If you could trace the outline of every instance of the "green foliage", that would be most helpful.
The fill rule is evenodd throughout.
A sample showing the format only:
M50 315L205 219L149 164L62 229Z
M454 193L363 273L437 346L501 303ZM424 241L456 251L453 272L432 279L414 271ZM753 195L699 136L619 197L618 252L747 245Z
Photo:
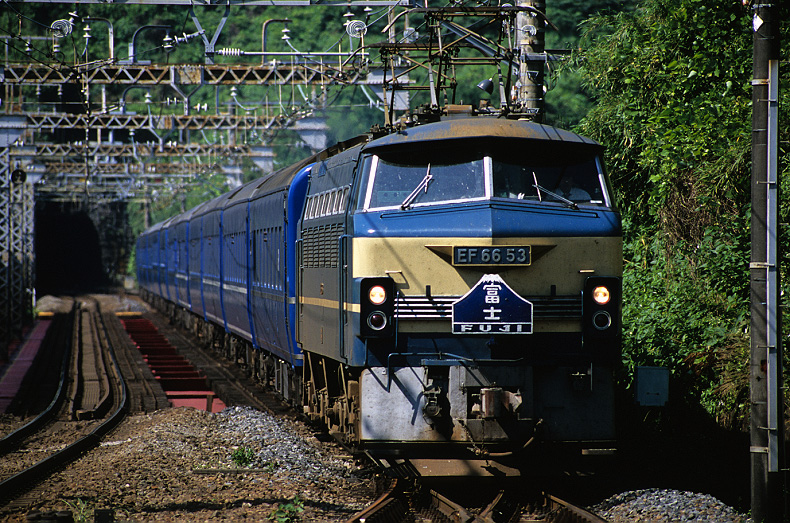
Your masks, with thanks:
M640 214L640 222L649 214L655 215L686 180L714 189L703 193L702 203L709 209L723 199L741 207L749 196L743 187L750 136L749 126L750 96L750 18L738 5L702 0L674 0L667 2L649 0L635 12L596 17L586 24L585 51L578 63L588 85L598 96L596 107L579 128L589 135L605 137L615 182L629 212Z
M699 402L724 425L741 427L748 414L749 309L751 92L751 12L739 3L724 3L713 0L644 0L635 11L595 16L584 24L583 49L574 58L574 66L596 98L596 104L577 129L605 144L613 184L624 215L624 296L624 359L628 370L639 364L669 366L676 381L683 385L688 400ZM783 194L787 194L787 115L780 126L780 168ZM790 208L783 204L781 221L787 222ZM787 95L782 93L780 105L787 106Z
M269 474L273 474L279 467L279 464L276 462L265 462L262 468L265 472Z
M297 494L292 500L286 503L278 503L270 514L268 518L270 521L274 521L278 523L292 523L300 520L300 515L304 510L304 503Z
M80 498L76 498L75 500L71 501L63 499L62 501L70 508L73 520L76 523L86 523L92 520L93 509L90 503Z
M242 468L247 468L251 466L255 459L255 454L254 450L248 447L238 447L232 451L231 455L231 459L236 466Z
M569 0L555 0L546 4L546 13L551 24L546 29L546 50L568 52L578 49L580 38L580 28L584 21L596 14L606 14L616 12L633 12L635 0L620 1L608 0L591 0L584 2ZM547 91L545 95L545 123L564 128L574 127L591 110L594 104L590 94L583 88L581 75L563 62L557 64L550 62L546 83Z

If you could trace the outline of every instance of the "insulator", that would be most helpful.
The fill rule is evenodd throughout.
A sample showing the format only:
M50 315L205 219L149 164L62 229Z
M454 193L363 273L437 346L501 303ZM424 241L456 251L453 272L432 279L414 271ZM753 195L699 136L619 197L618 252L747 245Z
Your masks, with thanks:
M403 32L403 41L406 43L414 43L419 37L419 33L413 28L406 28Z
M73 27L72 23L68 20L60 19L53 22L50 27L53 32L54 36L58 38L62 38L72 33Z
M238 48L224 48L217 51L216 54L223 56L242 56L244 53L244 51Z
M182 33L182 37L175 37L174 42L177 45L183 43L185 43L194 38L204 33L206 31L200 30L202 31L195 32L190 34Z
M359 20L350 20L346 25L346 31L349 36L356 38L360 38L366 34L367 30L367 26L363 21Z
M173 38L167 33L163 40L163 47L164 51L168 53L172 51L175 47Z

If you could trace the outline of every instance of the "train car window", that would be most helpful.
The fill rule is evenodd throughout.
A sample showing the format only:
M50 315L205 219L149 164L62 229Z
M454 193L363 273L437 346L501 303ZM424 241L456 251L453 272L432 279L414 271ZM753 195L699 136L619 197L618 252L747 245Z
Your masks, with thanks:
M314 218L313 213L315 202L315 196L311 196L309 197L308 197L305 215L306 218L309 219Z
M319 201L319 195L314 195L312 198L312 203L310 213L310 217L312 218L316 218L318 214Z
M339 191L339 193L336 208L337 206L337 213L344 213L347 205L347 199L349 192L349 187L345 187Z
M369 209L386 208L406 208L433 204L486 199L486 188L485 163L482 155L472 156L465 158L455 151L456 155L437 153L426 155L413 155L418 157L404 162L403 155L396 157L377 157L373 160L364 206Z
M325 216L327 195L326 193L321 193L319 196L319 201L318 210L316 214L317 217Z

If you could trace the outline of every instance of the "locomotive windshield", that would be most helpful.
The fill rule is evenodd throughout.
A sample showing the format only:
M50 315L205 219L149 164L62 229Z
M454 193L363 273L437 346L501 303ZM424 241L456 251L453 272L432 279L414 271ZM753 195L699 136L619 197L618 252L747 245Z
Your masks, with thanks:
M604 203L604 187L602 183L602 177L595 158L582 160L574 159L565 162L544 164L533 162L523 162L516 159L504 159L494 158L492 163L493 197L525 200L600 204Z
M430 154L381 154L368 156L365 161L368 180L362 200L364 209L405 209L429 205L490 199L500 199L559 204L574 207L580 205L611 205L597 156L566 151L564 156L552 155L538 159L524 155L505 152L461 152L454 150L452 154L437 150Z
M463 201L486 198L486 170L483 156L464 158L436 154L419 161L408 159L374 156L370 162L373 179L369 186L366 208L380 208L397 207L405 209L410 207L443 202Z

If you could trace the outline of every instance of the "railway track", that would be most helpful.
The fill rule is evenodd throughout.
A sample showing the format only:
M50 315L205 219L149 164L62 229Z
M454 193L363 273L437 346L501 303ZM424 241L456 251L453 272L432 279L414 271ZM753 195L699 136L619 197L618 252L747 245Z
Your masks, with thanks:
M211 388L227 406L246 405L252 406L260 410L287 417L299 417L296 412L273 393L262 387L249 377L248 371L242 368L235 362L229 360L223 355L203 347L204 342L179 327L175 327L159 314L144 314L162 335L166 337L176 350L204 374Z
M59 384L47 408L30 422L0 439L0 504L27 504L27 498L35 497L35 491L21 497L45 477L100 443L102 437L116 426L125 416L128 409L127 389L113 350L114 338L108 334L96 300L81 299L76 301L67 321L59 321L57 331L43 351L61 352ZM46 365L39 365L31 390L36 392L35 383L44 384Z
M346 523L412 523L428 521L435 523L498 523L502 522L519 523L605 523L606 521L598 516L568 502L547 494L530 495L523 492L495 491L489 494L485 503L476 502L473 507L467 507L434 490L423 487L409 481L399 479L393 481L383 494L369 506L346 521Z

